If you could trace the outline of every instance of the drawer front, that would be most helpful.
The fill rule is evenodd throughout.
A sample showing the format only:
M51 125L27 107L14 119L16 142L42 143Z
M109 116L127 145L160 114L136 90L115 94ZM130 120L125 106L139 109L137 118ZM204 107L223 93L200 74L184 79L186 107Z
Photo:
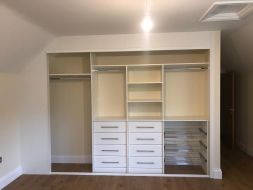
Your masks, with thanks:
M126 166L126 157L114 156L95 156L94 160L95 164L94 162L94 168L125 168Z
M94 154L100 156L125 156L126 154L126 145L95 145L94 150Z
M126 168L95 168L94 167L93 172L100 173L126 173Z
M107 132L111 133L118 132L126 132L126 123L124 122L94 122L94 132Z
M129 168L129 173L145 174L161 174L163 173L162 168L158 169L153 169L139 168Z
M139 157L143 156L158 157L162 157L162 145L130 145L129 148L129 156L136 157L134 156Z
M130 122L128 123L129 131L130 132L150 132L157 133L162 132L162 122Z
M162 144L162 133L130 133L129 136L129 144L141 144L139 145L151 144L155 145L155 144L159 145Z
M156 168L162 168L162 157L129 157L129 168L145 168L149 169Z
M94 143L100 145L98 144L102 145L106 145L104 144L111 145L109 144L114 145L119 144L117 145L122 145L126 144L126 134L124 133L95 133L94 136Z

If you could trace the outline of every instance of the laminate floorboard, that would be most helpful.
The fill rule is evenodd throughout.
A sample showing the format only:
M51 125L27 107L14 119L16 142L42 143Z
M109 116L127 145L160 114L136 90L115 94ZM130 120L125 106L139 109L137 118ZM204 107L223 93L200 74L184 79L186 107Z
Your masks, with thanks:
M165 174L191 174L204 175L206 174L202 168L201 166L189 165L166 165L165 168Z
M52 172L92 172L92 165L90 164L79 164L63 163L53 163L52 166Z
M88 176L54 175L22 175L3 190L253 190L253 158L238 150L222 150L222 160L223 180L215 180L207 178L184 178L162 177L135 177L113 176Z

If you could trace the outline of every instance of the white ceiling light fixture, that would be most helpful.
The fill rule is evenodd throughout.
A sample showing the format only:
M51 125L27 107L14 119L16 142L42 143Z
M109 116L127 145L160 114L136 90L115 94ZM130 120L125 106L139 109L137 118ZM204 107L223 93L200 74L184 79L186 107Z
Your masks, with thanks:
M201 18L200 21L203 22L220 21L239 20L240 20L253 12L253 1L251 0L241 0L237 1L219 1L212 4L212 5L207 11Z
M153 27L153 22L150 17L149 15L150 9L150 0L146 0L145 12L145 16L141 23L141 26L144 32L146 33L150 32Z

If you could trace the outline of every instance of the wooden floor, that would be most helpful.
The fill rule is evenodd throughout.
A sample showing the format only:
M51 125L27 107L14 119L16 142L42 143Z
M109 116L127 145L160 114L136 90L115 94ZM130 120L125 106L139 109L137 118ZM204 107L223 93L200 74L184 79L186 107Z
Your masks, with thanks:
M3 190L80 190L78 189L89 190L253 190L253 158L246 155L239 151L233 151L227 150L222 153L222 165L224 180L214 180L207 178L182 178L160 177L131 177L109 176L76 176L46 175L23 175Z
M202 168L201 166L195 165L166 165L165 168L165 174L195 174L204 175L206 174Z
M52 166L52 172L92 172L92 165L90 164L65 164L57 163L53 163Z

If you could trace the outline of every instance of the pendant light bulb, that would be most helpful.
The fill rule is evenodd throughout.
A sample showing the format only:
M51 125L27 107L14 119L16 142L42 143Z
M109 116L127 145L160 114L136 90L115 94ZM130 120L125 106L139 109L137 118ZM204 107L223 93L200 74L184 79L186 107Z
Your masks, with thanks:
M151 32L150 31L153 27L153 23L149 16L146 16L143 20L141 24L141 26L143 30L143 31L147 33L147 32Z

